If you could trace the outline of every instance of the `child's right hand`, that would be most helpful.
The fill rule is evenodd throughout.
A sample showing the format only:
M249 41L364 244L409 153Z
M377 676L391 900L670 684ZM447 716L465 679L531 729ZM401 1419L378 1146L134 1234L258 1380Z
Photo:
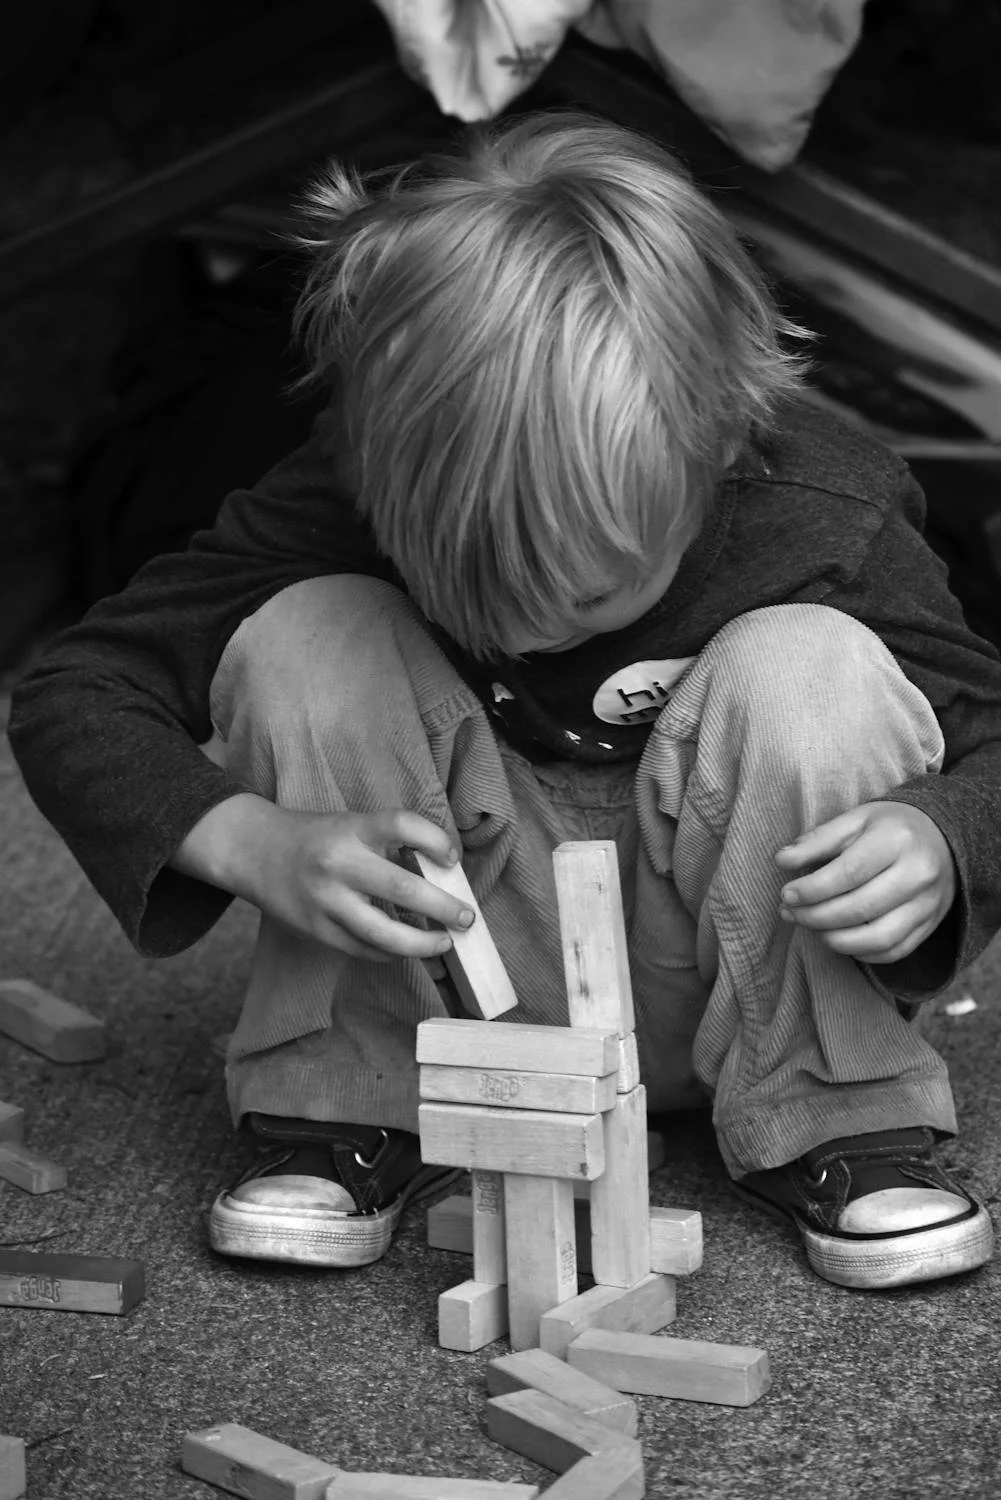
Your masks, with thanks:
M291 931L322 942L351 955L385 963L401 956L430 957L449 951L451 940L442 930L426 931L393 918L372 904L374 897L452 927L463 926L462 915L476 916L469 907L390 857L404 847L416 848L440 864L454 863L454 842L444 830L412 810L388 809L373 813L306 813L280 808L253 794L242 793L224 801L203 817L170 861L171 867L207 880L247 900Z
M373 813L299 813L281 809L268 840L255 879L254 903L287 928L356 956L385 963L405 955L424 959L447 951L453 945L446 932L427 932L394 919L372 904L373 896L451 927L461 927L463 914L475 915L470 908L388 857L404 847L419 849L440 864L452 864L453 844L446 832L418 814L400 807Z

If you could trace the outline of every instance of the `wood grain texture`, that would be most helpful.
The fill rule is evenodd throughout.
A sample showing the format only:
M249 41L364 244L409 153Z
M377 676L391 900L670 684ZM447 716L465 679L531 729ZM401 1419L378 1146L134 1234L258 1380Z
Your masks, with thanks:
M539 1323L543 1313L577 1294L577 1270L574 1202L570 1181L549 1175L517 1175L505 1175L504 1187L507 1240L509 1338L512 1350L528 1349L539 1344Z
M132 1259L68 1254L35 1253L18 1249L0 1249L0 1305L110 1314L125 1314L142 1299L145 1289L144 1269L141 1262Z
M463 1352L472 1352L496 1341L508 1333L508 1292L505 1284L469 1280L441 1293L438 1300L438 1342L441 1347Z
M606 1450L582 1459L545 1491L546 1500L643 1500L647 1493L642 1453L612 1450Z
M447 927L453 946L442 958L465 1008L472 1016L488 1020L517 1007L517 996L461 864L443 866L418 850L412 852L422 877L472 908L477 918L469 929Z
M236 1423L225 1423L187 1434L182 1441L181 1467L187 1473L249 1500L325 1500L329 1483L340 1473L336 1465L315 1458Z
M479 1067L421 1065L419 1077L420 1098L428 1101L478 1104L510 1109L538 1109L569 1113L590 1114L612 1109L617 1090L617 1077L611 1073L602 1078L549 1072L529 1072Z
M612 1028L622 1037L634 1031L635 1020L621 892L617 849L614 841L569 841L555 848L553 862L571 1027Z
M532 1389L525 1389L505 1395L489 1398L487 1402L487 1430L491 1439L558 1473L563 1473L585 1456L611 1449L638 1455L641 1447L635 1440L543 1393Z
M521 1389L538 1390L629 1436L636 1436L638 1424L637 1405L631 1398L601 1383L540 1348L530 1348L492 1359L486 1369L486 1383L489 1396L503 1395Z
M540 1321L540 1347L557 1358L566 1359L569 1344L589 1329L609 1329L652 1334L676 1319L676 1283L673 1277L653 1273L629 1289L595 1286L545 1313Z
M424 1064L603 1077L616 1072L619 1063L618 1038L614 1031L537 1025L513 1022L486 1022L447 1017L432 1017L417 1026L416 1062Z
M767 1390L771 1380L767 1352L757 1348L677 1339L649 1334L591 1328L570 1342L566 1355L569 1364L622 1391L737 1406L749 1406Z
M517 1111L467 1105L421 1103L418 1112L421 1153L424 1163L557 1178L596 1178L605 1168L602 1115L573 1115L542 1111Z
M541 1492L537 1486L518 1483L448 1477L428 1477L400 1475L385 1473L356 1473L342 1471L326 1491L326 1500L537 1500Z

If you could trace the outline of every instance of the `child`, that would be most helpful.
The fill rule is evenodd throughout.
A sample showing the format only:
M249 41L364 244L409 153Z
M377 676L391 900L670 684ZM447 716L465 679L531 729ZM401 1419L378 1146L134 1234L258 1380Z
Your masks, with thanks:
M946 1066L912 1023L923 1001L941 992L1001 928L1001 659L971 632L923 535L924 499L902 461L803 402L799 331L780 316L730 226L656 142L573 109L470 128L463 152L425 157L380 186L334 167L312 198L312 260L297 317L313 376L330 381L333 398L311 441L249 492L234 492L185 554L158 558L56 640L15 694L9 735L29 789L143 955L174 955L208 932L235 893L262 911L252 977L226 1069L232 1117L260 1149L248 1172L213 1205L209 1240L220 1253L335 1266L362 1264L383 1255L405 1202L442 1180L418 1155L415 1025L445 1008L433 971L462 906L408 869L404 849L461 860L531 1023L567 1024L551 854L564 839L617 840L643 1076L652 1112L711 1103L720 1153L737 1190L761 1208L792 1219L820 1276L863 1289L920 1281L982 1266L993 1253L990 1217L937 1163L934 1146L958 1129Z

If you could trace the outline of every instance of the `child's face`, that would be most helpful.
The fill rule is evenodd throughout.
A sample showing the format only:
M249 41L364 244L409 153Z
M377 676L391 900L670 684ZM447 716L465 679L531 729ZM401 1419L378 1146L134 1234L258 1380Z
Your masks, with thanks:
M520 655L535 652L555 653L572 649L595 635L619 630L641 618L665 593L680 564L681 555L671 554L644 584L610 585L608 592L592 600L582 600L569 605L560 628L548 635L522 636L509 643L510 653Z

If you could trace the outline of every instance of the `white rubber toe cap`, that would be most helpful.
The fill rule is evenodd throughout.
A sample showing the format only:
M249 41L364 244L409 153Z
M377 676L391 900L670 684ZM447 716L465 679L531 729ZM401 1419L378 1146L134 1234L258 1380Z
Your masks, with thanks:
M837 1229L848 1233L869 1234L892 1233L930 1227L955 1218L970 1208L966 1199L942 1189L927 1187L901 1187L885 1189L865 1195L848 1204L839 1216Z
M314 1176L289 1174L291 1175L272 1175L254 1178L234 1189L228 1194L231 1204L274 1212L300 1213L304 1211L321 1211L329 1213L352 1214L356 1212L356 1204L350 1193L339 1183Z

